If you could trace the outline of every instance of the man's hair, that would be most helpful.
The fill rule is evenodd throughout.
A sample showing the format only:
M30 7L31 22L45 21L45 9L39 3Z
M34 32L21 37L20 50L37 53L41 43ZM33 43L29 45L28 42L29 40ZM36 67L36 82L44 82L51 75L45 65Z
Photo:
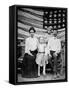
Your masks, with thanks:
M46 27L51 30L54 28L51 26Z
M57 31L58 34L58 30L54 30L53 28L53 31Z
M30 27L29 32L30 34L31 30L33 30L35 34L36 30L35 31L34 27Z

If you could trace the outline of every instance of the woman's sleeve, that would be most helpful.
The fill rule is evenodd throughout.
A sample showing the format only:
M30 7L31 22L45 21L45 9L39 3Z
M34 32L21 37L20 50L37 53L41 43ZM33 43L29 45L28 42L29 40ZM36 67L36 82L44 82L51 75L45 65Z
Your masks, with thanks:
M37 38L37 49L39 46L39 40Z
M29 45L27 38L25 41L25 53L28 53L29 51L28 43Z

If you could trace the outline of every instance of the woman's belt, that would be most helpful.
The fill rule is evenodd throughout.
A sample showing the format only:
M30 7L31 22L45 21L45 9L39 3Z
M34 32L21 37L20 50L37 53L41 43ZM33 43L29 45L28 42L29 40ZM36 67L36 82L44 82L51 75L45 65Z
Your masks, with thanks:
M38 53L37 49L33 51L30 50L30 51L33 55Z
M37 52L40 53L46 53L44 52Z

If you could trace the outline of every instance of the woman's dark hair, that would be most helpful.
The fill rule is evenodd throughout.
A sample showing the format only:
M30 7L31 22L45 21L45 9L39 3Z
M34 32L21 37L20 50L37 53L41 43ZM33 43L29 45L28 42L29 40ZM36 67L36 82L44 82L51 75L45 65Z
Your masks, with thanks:
M34 27L31 27L29 30L29 34L31 31L32 30L33 30L35 34L36 30L35 31Z

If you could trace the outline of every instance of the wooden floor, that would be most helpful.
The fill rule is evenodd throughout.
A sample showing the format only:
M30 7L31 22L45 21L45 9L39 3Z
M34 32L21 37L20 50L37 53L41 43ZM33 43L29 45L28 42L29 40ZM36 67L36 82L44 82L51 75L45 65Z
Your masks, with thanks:
M41 77L33 78L23 78L20 73L18 76L18 82L22 82L31 81L38 81L51 80L58 80L65 79L65 74L61 75L58 76L60 77L55 78L54 79L53 74L46 74L45 76L43 75L39 76Z

